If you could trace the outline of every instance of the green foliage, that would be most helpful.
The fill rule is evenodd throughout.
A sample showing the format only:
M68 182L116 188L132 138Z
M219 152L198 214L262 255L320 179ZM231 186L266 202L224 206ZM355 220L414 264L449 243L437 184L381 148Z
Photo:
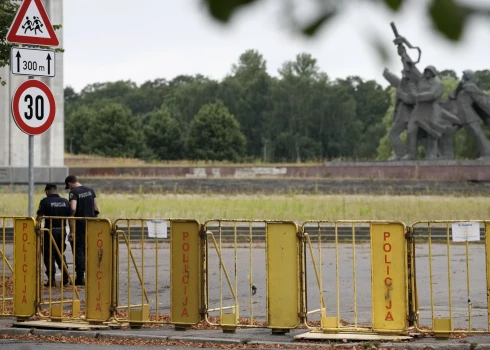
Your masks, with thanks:
M169 113L164 107L162 109L152 112L147 119L144 127L144 131L146 142L149 148L158 160L175 160L182 159L183 155L183 143L181 130L178 123Z
M226 161L236 162L242 160L245 154L245 148L246 140L243 134L241 133L239 124L233 115L232 116L221 100L214 103L203 105L190 125L190 131L187 140L187 146L188 156L192 159Z
M131 81L121 81L91 84L78 93L68 86L65 90L65 121L67 150L74 153L88 152L103 155L135 156L147 160L174 160L190 157L197 160L255 161L259 159L265 162L304 162L340 159L347 160L387 160L393 151L388 136L392 125L395 88L384 89L374 80L367 81L355 76L333 81L318 67L316 59L309 54L302 53L282 65L277 78L268 75L265 58L256 50L246 50L231 68L231 74L219 82L200 75L182 75L171 80L155 79L139 86ZM460 130L453 137L456 158L475 158L479 155L474 141L464 130ZM446 88L443 99L457 87L457 72L446 70L441 72L441 79ZM482 86L490 86L490 70L476 72ZM125 141L113 140L108 135L120 129ZM107 113L100 113L107 106L120 117L107 117ZM103 140L100 144L93 140Z
M7 43L6 39L8 31L13 21L18 8L18 5L11 4L10 0L0 0L0 68L5 66L9 64L10 58L10 50L14 45ZM7 83L0 76L0 85L4 85Z
M97 155L103 155L111 157L126 157L131 158L143 156L145 155L146 150L141 119L133 115L129 109L123 105L105 100L101 100L91 108L96 115L86 127L84 138L84 142L81 147L82 152Z
M432 0L411 5L418 6L425 6L434 29L450 41L456 41L460 40L465 27L472 16L490 15L484 3L474 5L462 0ZM282 1L283 10L278 12L282 17L284 13L288 14L287 18L291 27L299 33L306 36L313 36L327 24L333 18L342 13L349 6L342 6L346 0L322 1L310 0L307 5L305 0ZM263 0L201 0L207 7L211 16L215 19L221 22L227 22L239 11L255 4L266 2ZM305 21L299 16L294 9L301 6L306 6L315 7L316 16L309 20L303 25L297 24ZM378 0L379 3L395 12L403 11L403 4L408 1L400 0ZM378 51L382 54L382 49Z

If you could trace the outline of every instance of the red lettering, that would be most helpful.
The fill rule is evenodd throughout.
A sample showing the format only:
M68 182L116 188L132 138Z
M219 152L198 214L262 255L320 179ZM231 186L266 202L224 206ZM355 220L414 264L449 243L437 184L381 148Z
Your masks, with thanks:
M101 295L100 290L98 296L96 299L98 301L102 300L101 299Z
M186 316L188 317L189 316L186 308L184 308L182 312L181 317L185 315Z
M23 252L27 252L27 250L24 242L23 244Z
M183 232L183 240L186 240L187 237L189 237L189 233L187 232Z
M102 278L102 274L101 271L97 271L96 276L96 278L100 280Z
M388 261L388 257L386 254L384 257L385 261L385 264L390 264L392 263Z
M101 311L99 312L103 311L101 309L100 303L97 303L95 310L96 311Z
M390 275L390 266L388 265L386 266L387 270L387 275Z
M28 241L28 235L25 233L23 233L22 238L24 242Z
M98 281L98 290L102 289L101 288L100 285L100 281Z
M391 244L387 243L386 242L383 246L383 250L386 252L390 252L391 250Z
M24 262L26 262L26 259L27 255L25 253L24 255Z
M102 248L103 246L103 240L99 239L97 242L97 246L98 248Z
M187 293L187 287L188 286L184 285L184 295L188 294Z
M189 244L187 243L183 243L182 247L183 251L187 251L185 252L189 251Z
M188 265L186 264L184 264L184 273L188 273Z
M186 254L184 252L183 257L183 261L184 263L188 262L188 259Z
M385 318L385 321L394 321L393 317L391 313L391 312L388 311Z
M26 292L26 285L24 285L24 290L21 292L25 294Z
M390 232L384 232L384 241L386 241L386 239L390 237Z
M183 284L187 284L189 283L188 276L189 275L183 275L182 280Z
M393 301L389 300L389 306L386 306L386 309L391 309L392 307L392 302Z
M103 231L100 231L99 233L98 231L98 235L97 233L98 237L103 234Z
M24 283L26 283L26 279L27 277L24 273Z
M23 229L24 231L27 227L27 223L23 223Z
M25 273L27 273L27 264L23 264L22 267L22 271Z
M384 281L385 281L385 285L388 287L390 287L392 285L392 281L391 277L386 277ZM389 285L388 283L389 280Z
M188 302L188 298L186 295L185 300L185 302L181 305L186 306Z
M22 304L27 304L26 296L24 295L22 299Z

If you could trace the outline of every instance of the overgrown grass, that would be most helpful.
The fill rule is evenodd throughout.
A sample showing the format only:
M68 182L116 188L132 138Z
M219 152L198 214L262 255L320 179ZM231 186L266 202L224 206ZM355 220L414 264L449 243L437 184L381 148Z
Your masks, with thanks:
M109 194L99 193L98 198L101 211L101 216L113 220L117 218L140 218L144 217L163 218L193 218L202 221L219 218L236 219L253 219L292 220L300 222L307 220L337 220L341 219L358 220L391 220L402 221L408 224L418 220L453 220L490 219L490 200L484 197L414 196L378 196L356 195L337 196L317 195L241 195L227 196L223 195L147 194ZM0 215L27 215L27 194L13 193L0 193ZM35 210L43 194L38 192L35 196Z

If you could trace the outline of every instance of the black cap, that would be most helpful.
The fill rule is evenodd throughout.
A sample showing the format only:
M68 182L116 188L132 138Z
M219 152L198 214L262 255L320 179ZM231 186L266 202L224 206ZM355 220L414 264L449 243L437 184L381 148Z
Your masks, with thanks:
M47 190L55 189L55 190L57 189L57 185L53 183L47 183L44 190L46 191Z
M76 176L74 175L70 175L65 178L65 189L69 189L68 183L74 183L78 182Z

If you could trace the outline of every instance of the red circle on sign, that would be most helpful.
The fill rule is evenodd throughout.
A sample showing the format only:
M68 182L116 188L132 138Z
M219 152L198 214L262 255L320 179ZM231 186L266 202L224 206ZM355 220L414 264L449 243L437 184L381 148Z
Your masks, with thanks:
M53 94L47 85L38 80L27 80L20 84L14 94L12 100L12 112L15 122L21 131L30 135L39 135L47 131L51 126L54 121L56 112L56 102ZM30 88L39 89L47 98L47 102L49 105L49 113L46 119L45 117L42 125L35 127L28 125L22 116L20 109L20 99L24 92ZM42 96L40 93L36 96Z

